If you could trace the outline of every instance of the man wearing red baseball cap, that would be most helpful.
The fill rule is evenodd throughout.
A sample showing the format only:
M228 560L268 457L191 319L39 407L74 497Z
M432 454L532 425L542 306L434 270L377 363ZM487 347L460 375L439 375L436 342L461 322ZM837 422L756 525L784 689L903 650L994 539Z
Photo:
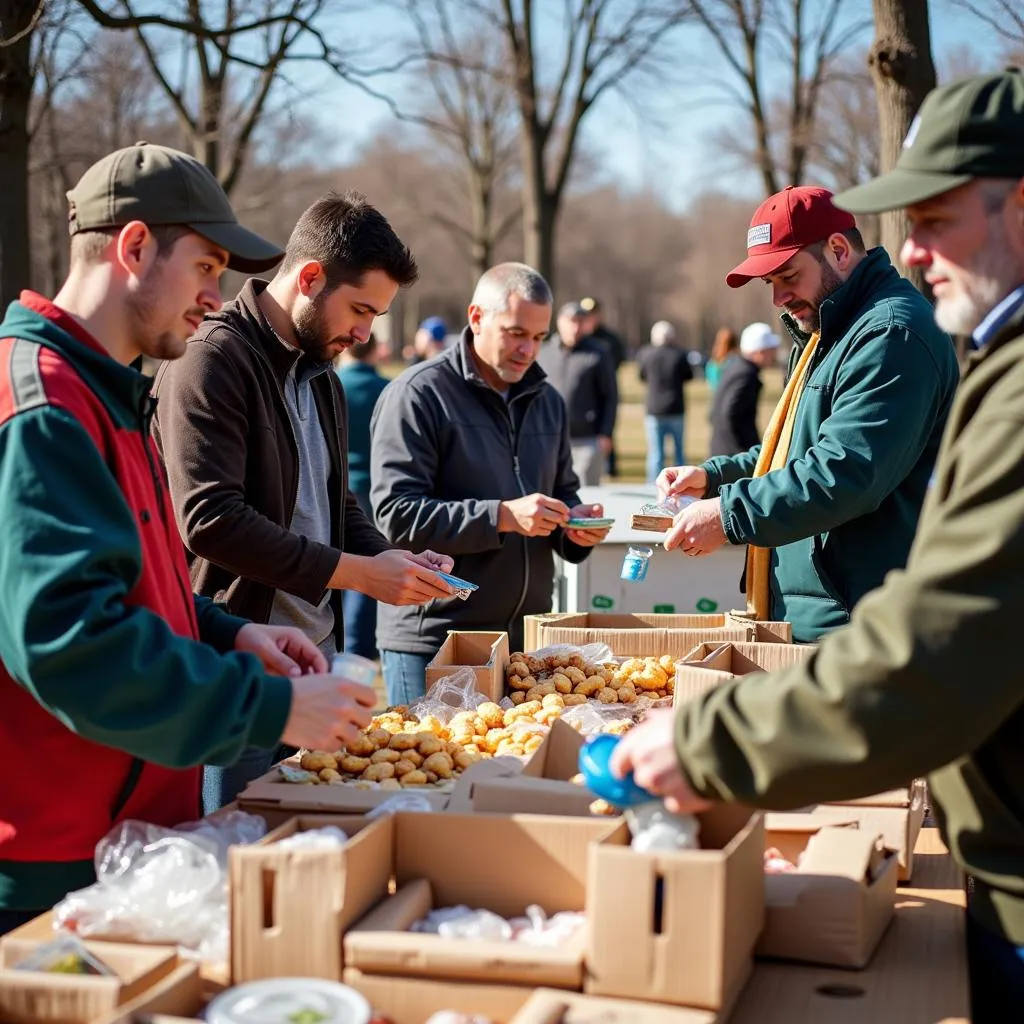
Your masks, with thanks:
M880 584L887 572L905 565L959 376L953 344L936 325L929 302L895 271L884 248L867 251L852 215L834 206L829 190L812 186L790 187L767 199L756 211L747 234L747 258L726 277L732 288L758 277L771 286L773 301L793 341L785 389L761 443L738 455L712 458L702 465L668 468L657 479L660 494L701 497L678 515L664 547L704 555L727 543L748 545L746 584L748 610L757 617L791 621L795 640L808 643L845 624L859 599Z

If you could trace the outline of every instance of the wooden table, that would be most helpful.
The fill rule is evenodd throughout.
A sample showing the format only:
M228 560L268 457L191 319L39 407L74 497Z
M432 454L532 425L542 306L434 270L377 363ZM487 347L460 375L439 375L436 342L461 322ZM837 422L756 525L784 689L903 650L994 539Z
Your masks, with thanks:
M968 1024L968 996L964 934L964 894L962 878L934 828L922 829L916 847L913 883L898 888L896 916L867 970L859 971L759 963L729 1020L730 1024L933 1024Z

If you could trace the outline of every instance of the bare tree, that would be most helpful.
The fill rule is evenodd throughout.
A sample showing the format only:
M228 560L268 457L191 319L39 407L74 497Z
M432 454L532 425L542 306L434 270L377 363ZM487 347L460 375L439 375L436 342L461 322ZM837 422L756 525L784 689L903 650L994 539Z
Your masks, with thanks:
M108 0L106 7L97 0L78 0L101 27L132 31L152 73L174 110L182 132L195 156L216 174L226 192L232 193L244 168L257 127L266 112L271 92L287 59L323 59L330 49L315 22L324 8L326 0L178 0L178 15L166 13L167 4L147 5L145 0ZM320 46L320 52L297 54L299 43L311 39ZM178 63L176 75L169 67ZM191 85L197 73L198 86Z
M32 57L33 36L43 12L43 0L0 0L0 194L4 196L5 214L0 220L0 307L5 307L29 282L30 251L29 246L28 212L29 113L34 81Z
M783 185L803 183L814 141L818 106L836 58L870 26L867 20L842 16L853 9L847 0L703 0L692 0L692 9L732 73L733 81L715 83L748 114L754 138L748 143L749 132L732 132L730 148L736 149L736 138L744 138L741 147L749 155L760 174L766 195L776 193ZM788 55L784 68L786 92L771 92L763 58L767 49L777 61L780 52Z
M954 6L958 7L972 14L991 29L1008 44L1011 54L1019 58L1024 55L1024 8L1018 0L952 0Z
M879 115L881 169L886 172L895 166L913 119L926 95L937 83L932 59L927 0L873 0L875 20L875 38L870 51L868 61L876 91ZM881 241L895 261L906 235L907 223L903 210L881 214ZM922 274L913 268L904 268L907 275L919 289L927 289Z

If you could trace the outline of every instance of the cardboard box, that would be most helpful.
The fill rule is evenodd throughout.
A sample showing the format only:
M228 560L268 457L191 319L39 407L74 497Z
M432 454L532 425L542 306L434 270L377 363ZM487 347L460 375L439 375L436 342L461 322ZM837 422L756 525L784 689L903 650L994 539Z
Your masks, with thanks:
M735 677L755 672L775 671L801 663L813 655L817 649L817 645L790 645L775 643L728 642L723 644L703 643L692 648L682 663L677 662L674 689L674 704L683 703Z
M284 816L288 819L298 814L320 814L353 815L365 814L393 796L394 792L377 788L363 788L355 784L300 784L284 782L276 768L250 783L237 799L238 808L252 814L263 815L270 824L281 821L281 812L292 812ZM445 810L454 784L449 782L442 786L421 788L416 791L428 799L436 811ZM293 763L298 767L297 758Z
M879 833L883 836L886 846L896 851L899 863L899 882L906 882L912 878L914 849L925 817L927 790L925 780L915 780L909 787L890 791L870 797L833 804L824 804L812 809L816 813L833 814L836 806L854 812L862 830Z
M317 977L340 981L342 970L342 937L345 930L388 893L392 868L392 817L386 816L369 824L361 817L296 817L251 846L231 846L229 857L232 979L236 983L277 976ZM337 825L349 835L349 841L341 850L283 849L276 845L282 838L327 825Z
M428 689L441 678L452 675L455 670L461 667L471 667L476 678L477 689L493 702L501 701L505 691L505 670L508 663L509 649L507 632L450 631L446 640L426 668L426 685Z
M468 1014L479 1014L498 1024L510 1024L517 1012L529 999L532 990L521 986L430 980L426 979L368 974L352 968L345 968L344 982L356 989L369 1000L375 1011L383 1016L392 1024L424 1024L432 1014L445 1010Z
M525 617L525 645L528 652L556 644L584 645L590 643L606 643L616 656L659 656L666 654L682 659L697 645L704 642L759 642L788 644L792 642L792 629L790 623L758 622L730 613L721 615L558 613Z
M590 940L587 961L589 994L663 1002L727 1012L752 970L752 954L764 920L764 833L762 817L736 805L720 805L701 816L700 850L644 854L603 841L591 845L587 909Z
M181 965L175 947L92 941L84 942L87 949L106 963L114 972L113 976L59 974L15 969L16 965L59 936L51 931L43 940L7 936L0 951L0 1019L7 1024L36 1024L47 1020L64 1024L89 1024L118 1011L123 1005L138 999L177 971L177 978L193 977L198 988L198 970L193 964L190 971L178 971Z
M895 853L884 849L880 834L858 829L854 818L833 825L821 816L810 814L767 814L765 820L765 846L778 848L788 860L799 864L796 872L765 875L766 922L755 952L760 956L857 969L866 967L894 915L898 865Z
M508 1024L551 1024L552 1020L564 1024L714 1024L725 1019L712 1011L668 1006L629 1000L612 999L539 988Z
M520 772L497 775L477 782L473 787L472 808L475 812L540 814L578 816L589 816L595 795L584 786L570 781L579 771L579 752L585 741L581 734L557 718L545 739Z
M397 814L394 818L394 865L397 890L347 933L344 940L345 964L365 974L530 986L544 985L578 989L582 986L586 928L564 946L543 949L504 941L467 941L408 931L431 908L463 905L490 910L504 917L523 916L527 905L538 904L550 915L562 911L583 911L586 901L589 844L599 839L611 848L629 843L629 832L622 821L534 816Z

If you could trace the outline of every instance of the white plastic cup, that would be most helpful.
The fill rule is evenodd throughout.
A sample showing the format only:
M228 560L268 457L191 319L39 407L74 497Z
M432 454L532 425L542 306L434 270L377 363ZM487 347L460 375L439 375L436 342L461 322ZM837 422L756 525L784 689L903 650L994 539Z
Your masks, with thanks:
M359 683L366 686L374 686L378 673L378 667L376 663L364 657L345 652L334 655L331 661L330 674L340 676L352 682Z

